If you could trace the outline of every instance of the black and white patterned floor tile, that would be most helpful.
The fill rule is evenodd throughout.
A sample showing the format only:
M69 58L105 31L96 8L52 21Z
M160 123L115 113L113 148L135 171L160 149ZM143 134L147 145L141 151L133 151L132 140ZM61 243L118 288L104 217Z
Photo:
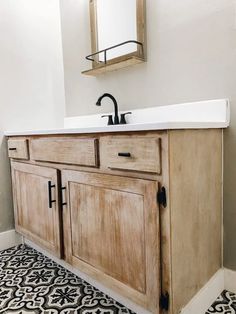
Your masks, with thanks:
M226 290L224 290L221 294L208 310L206 313L207 314L218 313L231 314L235 314L236 312L236 294L230 292Z
M75 275L65 269L40 253L28 246L24 245L19 246L0 252L0 314L6 313L17 314L29 313L38 314L42 313L49 314L135 314L133 312L106 295Z

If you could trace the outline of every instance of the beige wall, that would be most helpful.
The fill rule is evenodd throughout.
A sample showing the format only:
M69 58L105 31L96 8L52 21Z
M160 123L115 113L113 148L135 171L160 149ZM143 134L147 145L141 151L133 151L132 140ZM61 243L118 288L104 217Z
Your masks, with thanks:
M96 98L104 92L111 92L117 99L121 110L200 100L230 97L232 108L232 119L231 128L225 134L225 239L225 265L236 269L236 195L235 191L236 173L235 161L236 157L236 42L236 5L235 0L183 0L179 1L165 0L147 0L147 23L148 63L95 78L82 76L80 72L91 65L84 59L85 55L90 53L88 6L89 1L79 0L60 0L61 4L62 31L63 41L65 81L66 107L67 116L109 111L111 105L107 103L101 108L95 107Z
M13 215L9 168L5 141L3 138L3 131L8 130L17 130L35 128L46 128L59 126L63 126L64 108L64 94L63 71L59 4L58 0L1 0L0 19L0 137L0 232L7 230L13 227Z

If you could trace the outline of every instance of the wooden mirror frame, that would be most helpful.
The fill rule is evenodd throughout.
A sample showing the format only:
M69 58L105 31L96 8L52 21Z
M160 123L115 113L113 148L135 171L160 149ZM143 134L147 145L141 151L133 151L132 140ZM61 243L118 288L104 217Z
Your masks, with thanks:
M143 46L137 45L137 50L131 53L126 54L109 60L108 59L106 63L98 61L99 55L96 55L93 57L94 61L92 61L92 69L81 73L88 75L93 75L95 76L102 73L115 70L131 65L137 64L145 61L146 29L145 12L146 0L136 0L136 7L137 13L136 11L137 21L137 41L142 43ZM90 19L91 37L91 54L98 52L98 44L97 21L97 0L89 0Z

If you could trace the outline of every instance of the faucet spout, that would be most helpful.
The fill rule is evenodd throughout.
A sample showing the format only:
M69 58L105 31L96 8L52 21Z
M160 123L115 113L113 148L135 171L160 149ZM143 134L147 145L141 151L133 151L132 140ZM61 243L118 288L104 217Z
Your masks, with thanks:
M96 103L97 106L101 106L101 102L103 99L103 98L107 97L111 99L113 101L114 107L115 116L114 117L114 124L118 124L120 123L119 121L118 106L117 102L115 98L115 97L108 93L104 93L103 95L99 97Z

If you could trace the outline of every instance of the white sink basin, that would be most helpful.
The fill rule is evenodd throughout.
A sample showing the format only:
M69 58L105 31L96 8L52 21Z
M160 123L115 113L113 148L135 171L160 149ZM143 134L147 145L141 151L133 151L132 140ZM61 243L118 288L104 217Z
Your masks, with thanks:
M127 116L127 120L128 124L124 125L119 125L107 126L107 122L106 119L101 119L101 114L83 116L73 117L68 117L64 119L64 128L60 129L38 130L12 131L6 131L5 136L24 135L55 134L73 134L88 133L111 132L139 131L150 130L179 129L214 128L225 128L229 126L230 118L230 105L228 99L221 99L219 100L213 100L180 104L175 105L163 106L132 110L132 115Z

